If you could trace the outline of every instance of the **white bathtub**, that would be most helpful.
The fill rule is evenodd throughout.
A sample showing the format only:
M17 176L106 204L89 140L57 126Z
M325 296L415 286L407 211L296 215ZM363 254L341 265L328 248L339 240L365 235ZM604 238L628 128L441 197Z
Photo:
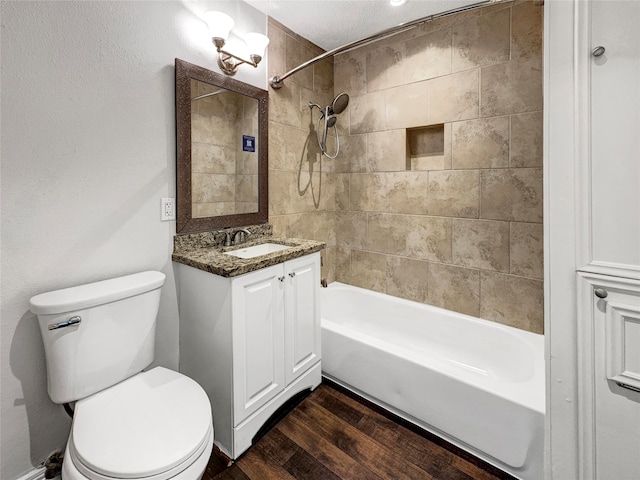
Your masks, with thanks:
M545 403L543 336L431 306L409 301L336 282L322 290L322 369L325 376L400 416L439 436L518 478L536 480L543 478L544 411Z

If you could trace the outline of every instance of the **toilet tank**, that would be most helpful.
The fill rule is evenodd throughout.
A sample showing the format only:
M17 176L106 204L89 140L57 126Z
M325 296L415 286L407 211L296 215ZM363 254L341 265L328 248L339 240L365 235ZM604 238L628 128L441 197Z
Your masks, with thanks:
M153 362L157 311L159 307L160 291L166 277L162 272L149 271L36 295L30 299L31 311L37 315L44 345L47 368L48 393L54 403L64 403L77 400L109 387L141 371Z

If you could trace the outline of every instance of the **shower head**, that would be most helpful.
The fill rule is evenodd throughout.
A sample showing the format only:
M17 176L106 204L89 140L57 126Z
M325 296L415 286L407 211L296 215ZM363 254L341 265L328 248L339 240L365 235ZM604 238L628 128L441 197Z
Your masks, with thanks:
M320 115L318 122L316 134L318 139L318 143L323 155L327 156L329 158L335 158L339 151L339 143L338 134L336 126L337 119L336 115L340 114L347 108L349 101L349 96L345 93L339 93L334 99L331 105L329 105L323 108L312 102L307 103L311 110L316 107L320 111ZM329 155L326 151L326 145L328 129L333 127L335 129L336 147L336 151L334 155ZM324 120L324 126L320 129L320 125Z
M349 98L348 94L344 93L339 93L335 98L330 108L332 114L339 114L343 112L347 107L349 102Z

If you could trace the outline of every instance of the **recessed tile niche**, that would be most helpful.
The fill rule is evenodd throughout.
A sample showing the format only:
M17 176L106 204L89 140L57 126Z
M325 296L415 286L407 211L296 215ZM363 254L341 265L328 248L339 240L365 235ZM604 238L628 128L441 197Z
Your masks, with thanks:
M422 170L441 169L443 164L445 151L444 130L444 124L432 125L407 129L406 133L407 143L407 149L406 170Z

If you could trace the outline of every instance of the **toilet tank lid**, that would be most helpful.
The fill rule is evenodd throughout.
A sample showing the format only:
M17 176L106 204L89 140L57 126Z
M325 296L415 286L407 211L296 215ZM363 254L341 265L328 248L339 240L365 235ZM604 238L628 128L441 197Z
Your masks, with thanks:
M148 271L138 273L54 291L40 294L30 298L30 309L35 314L55 314L75 311L100 305L141 294L161 287L165 280L165 274L155 271Z

